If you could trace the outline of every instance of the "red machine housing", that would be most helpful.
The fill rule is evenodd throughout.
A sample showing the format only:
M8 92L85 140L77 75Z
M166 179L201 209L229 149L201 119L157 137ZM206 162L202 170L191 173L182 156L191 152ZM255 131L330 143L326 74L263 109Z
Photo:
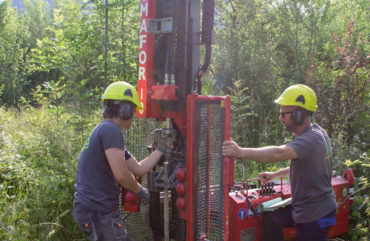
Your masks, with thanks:
M199 38L200 26L200 0L141 0L141 9L140 7L141 18L139 34L139 68L137 89L143 109L137 112L138 117L143 118L154 118L160 120L167 118L171 118L182 135L186 136L186 99L188 95L196 92L194 87L199 64L200 46L202 44Z
M261 240L261 232L259 223L262 224L263 220L263 213L260 213L258 208L261 203L280 197L283 199L289 198L291 194L290 183L283 184L274 186L268 195L261 195L261 189L253 189L246 191L236 191L230 192L230 224L230 240L236 241L249 240L253 240L257 241ZM351 182L354 179L353 172L345 170L347 174L345 179L343 176L337 176L332 178L332 183L338 205L336 217L336 224L330 228L328 235L329 238L338 236L338 235L346 233L348 229L348 221L350 208L349 193ZM286 228L284 231L284 240L296 240L296 233L294 228ZM257 218L254 214L245 199L248 197L257 215Z
M230 139L230 97L225 97L189 95L187 105L187 113L189 114L187 130L187 154L186 158L187 162L186 197L186 208L181 210L180 217L187 219L186 228L186 240L229 240L229 201L229 196L230 188L233 183L233 160L222 156L221 149L223 141Z
M156 18L156 1L141 0L141 6L140 8L141 18L139 36L139 67L138 92L140 101L143 107L143 110L137 112L138 117L151 118L160 116L161 111L160 107L160 103L150 98L149 90L154 83L153 73L154 71L154 47L155 35L148 32L149 20Z
M150 173L148 180L148 187L151 192L151 199L149 203L150 225L153 231L155 240L160 240L163 235L163 214L157 210L163 209L163 189L170 190L170 235L173 240L228 240L229 194L233 179L233 167L232 160L223 157L221 153L222 142L230 138L230 98L223 96L200 96L200 78L209 65L210 57L213 22L214 0L199 0L141 0L141 18L139 36L140 45L139 54L138 93L143 109L137 112L139 118L154 118L161 121L170 119L172 130L164 129L165 132L177 131L177 140L173 149L166 157L167 166L158 167ZM205 45L205 57L204 64L200 66L200 45ZM168 177L163 179L163 173L167 173ZM200 25L202 16L202 30Z

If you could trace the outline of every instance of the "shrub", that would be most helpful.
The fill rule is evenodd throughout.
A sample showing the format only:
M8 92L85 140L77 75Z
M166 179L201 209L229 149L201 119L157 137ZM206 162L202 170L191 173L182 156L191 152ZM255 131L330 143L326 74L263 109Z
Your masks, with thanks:
M73 115L67 112L60 112L57 119L53 107L37 109L28 107L21 111L0 109L0 192L1 196L0 207L0 240L69 240L81 237L81 233L74 224L72 213L75 173L78 155L83 142L89 133L81 131L81 124L89 131L100 114L94 113L92 118L86 119L79 115Z

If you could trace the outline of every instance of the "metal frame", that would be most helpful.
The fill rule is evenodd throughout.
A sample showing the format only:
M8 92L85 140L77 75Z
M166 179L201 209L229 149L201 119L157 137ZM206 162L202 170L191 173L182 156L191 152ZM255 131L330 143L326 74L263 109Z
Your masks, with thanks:
M195 215L194 214L193 201L195 197L193 196L194 190L193 182L194 182L193 170L196 168L193 163L194 159L194 126L198 123L195 123L193 116L195 109L195 105L197 101L201 101L218 102L223 103L225 110L225 125L224 140L230 140L230 97L226 96L200 96L196 94L188 95L187 102L187 111L188 115L187 122L187 140L186 144L187 148L186 158L187 162L187 184L186 217L186 231L187 235L186 240L189 241L195 240L194 233L194 227L193 227ZM224 158L223 165L224 169L223 178L224 191L223 195L224 203L223 232L224 236L222 240L229 241L229 195L230 187L232 186L234 177L233 160L229 158ZM210 212L207 211L209 220Z

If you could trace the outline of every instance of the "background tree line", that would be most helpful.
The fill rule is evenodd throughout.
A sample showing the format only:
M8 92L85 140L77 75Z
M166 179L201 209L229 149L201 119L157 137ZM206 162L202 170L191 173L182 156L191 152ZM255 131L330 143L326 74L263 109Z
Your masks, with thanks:
M139 0L80 1L68 0L57 0L52 10L44 0L23 0L25 9L13 9L10 0L0 2L0 190L1 194L0 239L9 240L68 240L81 236L70 216L76 160L83 142L96 122L101 118L100 97L108 83L122 79L136 85L138 57ZM280 144L290 139L278 121L278 108L273 102L285 88L292 84L303 83L312 87L317 94L319 108L315 118L328 132L334 143L335 169L340 173L348 166L353 167L358 178L358 189L364 189L356 195L355 207L352 213L352 228L346 238L353 240L368 237L370 212L369 201L363 194L368 194L369 158L369 67L369 5L367 0L216 0L215 32L212 61L208 74L203 81L203 95L230 95L232 99L232 138L244 146L256 146ZM280 165L264 166L242 160L238 165L244 164L249 175L254 175L264 168L279 169ZM236 173L240 178L242 168L236 166Z

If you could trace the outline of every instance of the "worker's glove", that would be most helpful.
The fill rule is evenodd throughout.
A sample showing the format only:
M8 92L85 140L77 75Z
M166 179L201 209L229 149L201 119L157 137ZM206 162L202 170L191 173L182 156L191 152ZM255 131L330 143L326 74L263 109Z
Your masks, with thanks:
M153 145L157 147L155 148L164 154L168 153L166 152L172 149L174 145L174 142L176 138L175 134L164 134L161 129L155 129L154 132Z
M144 188L146 187L141 186L141 187L138 193L137 192L138 197L147 201L149 201L150 197L150 193L149 193L148 189Z
M157 149L163 153L164 154L166 154L169 149L170 151L173 147L174 143L173 137L170 135L165 134L161 134L158 140L158 142Z

